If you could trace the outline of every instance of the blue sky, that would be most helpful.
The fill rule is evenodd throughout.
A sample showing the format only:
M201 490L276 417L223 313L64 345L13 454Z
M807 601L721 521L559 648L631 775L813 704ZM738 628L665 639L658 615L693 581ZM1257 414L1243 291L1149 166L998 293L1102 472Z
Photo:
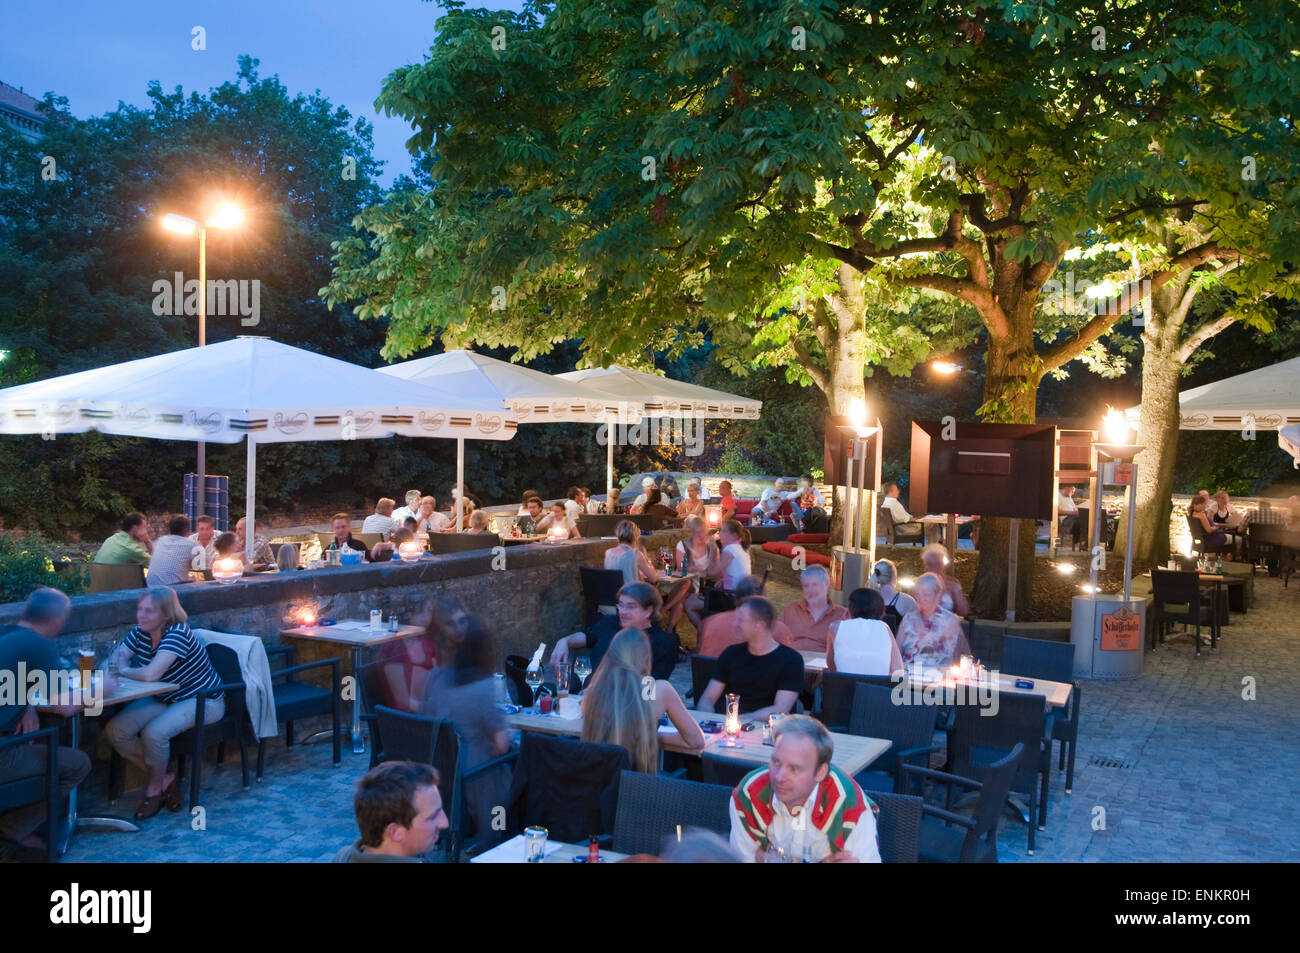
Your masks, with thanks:
M421 61L431 44L440 7L422 0L151 0L64 0L56 5L46 0L4 0L0 49L0 79L40 99L47 90L68 97L72 111L81 118L114 110L120 100L143 107L148 81L157 79L165 89L205 90L235 77L238 55L246 53L260 59L260 76L278 75L291 94L318 90L333 102L374 123L375 156L384 161L384 184L411 167L403 144L412 132L403 120L378 116L373 106L385 76L398 66ZM206 51L191 50L192 28L197 25L206 28ZM519 0L481 0L472 4L498 9L519 9Z

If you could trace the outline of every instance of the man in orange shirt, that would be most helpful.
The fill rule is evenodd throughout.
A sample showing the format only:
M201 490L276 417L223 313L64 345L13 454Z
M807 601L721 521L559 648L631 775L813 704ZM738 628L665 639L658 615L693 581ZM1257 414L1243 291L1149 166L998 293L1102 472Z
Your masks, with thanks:
M848 610L843 607L831 604L828 599L830 581L828 572L822 566L811 566L802 571L800 577L803 599L786 607L779 617L792 634L793 641L787 644L798 651L825 652L827 647L829 626L833 623L849 618Z
M704 621L696 654L716 658L728 647L744 641L737 617L737 609L709 615ZM753 575L739 581L735 591L737 605L744 598L758 594L759 579ZM782 622L776 621L773 626L773 636L779 644L790 646L793 640L791 632Z

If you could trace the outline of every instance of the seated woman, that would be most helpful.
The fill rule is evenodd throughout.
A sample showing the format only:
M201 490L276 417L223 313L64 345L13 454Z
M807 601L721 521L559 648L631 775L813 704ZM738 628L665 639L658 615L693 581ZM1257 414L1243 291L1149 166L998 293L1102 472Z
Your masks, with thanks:
M173 691L128 703L105 727L105 734L117 754L146 774L147 780L143 797L134 814L136 821L153 817L164 805L173 812L182 807L177 774L169 770L170 739L196 725L198 695L205 697L204 724L218 722L225 714L224 694L220 689L222 681L207 655L206 647L191 631L174 589L160 587L146 590L137 601L137 622L111 656L122 676L146 682L174 682L179 686Z
M619 521L615 531L617 544L606 551L604 558L604 569L622 571L625 584L643 580L656 584L662 578L662 574L654 568L644 550L640 545L640 528L629 520Z
M1198 494L1192 498L1188 515L1189 524L1194 533L1198 534L1200 539L1200 549L1202 553L1228 546L1228 537L1219 524L1215 523L1208 512L1208 499ZM1229 551L1225 551L1223 556L1231 561L1233 554Z
M687 485L687 495L678 502L676 509L678 517L684 518L692 515L704 517L704 502L700 495L701 485L693 481Z
M944 667L952 665L964 654L970 654L969 646L958 617L940 605L945 588L943 579L932 573L926 573L918 579L912 591L917 609L903 617L897 641L904 664L916 662L929 667Z
M467 527L464 531L467 534L483 534L488 532L490 519L486 511L480 510L475 510L469 515Z
M705 745L704 733L668 680L656 679L653 692L646 693L646 678L651 675L652 651L648 637L638 629L624 628L617 633L582 695L583 726L581 741L620 745L629 751L633 771L658 774L660 742L679 742L694 750L702 750ZM661 734L658 729L660 720L666 713L676 732Z
M888 676L903 670L902 656L893 634L883 620L885 604L879 593L868 588L858 588L849 595L850 618L831 625L828 635L827 652L827 667L829 671L853 674Z
M551 658L551 664L563 666L567 663L572 651L587 651L594 670L598 668L614 637L623 629L631 628L644 633L650 641L652 659L649 674L658 679L668 679L677 663L678 637L658 626L658 622L663 602L656 588L644 582L633 582L623 586L617 594L617 615L604 615L585 632L578 632L558 640Z
M384 643L379 649L377 657L379 692L382 703L391 708L410 713L420 713L427 681L439 658L454 653L454 644L460 637L461 624L466 617L458 603L449 598L438 598L433 604L424 631L417 636Z
M567 532L566 538L581 538L577 526L576 521L569 516L564 502L557 502L551 506L551 512L542 517L536 525L536 532L549 534L552 528L556 526L564 527Z
M390 561L396 557L398 546L414 539L414 534L410 529L403 528L392 531L389 540L376 543L369 553L370 562L379 562Z
M283 543L280 547L275 560L277 571L284 572L295 571L300 568L300 556L297 544L291 543Z
M747 578L752 571L749 553L750 536L748 530L736 520L732 519L720 525L718 534L721 553L707 569L705 578L716 583L726 592L733 593L741 580ZM707 594L702 592L688 597L684 604L686 614L698 631L702 626L705 612Z
M970 616L970 606L960 583L953 574L947 551L941 544L934 543L924 547L921 557L925 572L933 574L943 582L944 589L941 602L943 608L961 617Z
M652 529L658 529L666 525L677 525L678 519L677 512L672 508L664 504L661 491L658 487L652 487L647 491L645 504L642 509L642 514L652 518Z
M880 593L885 609L884 618L891 631L896 635L903 616L916 609L916 604L911 596L899 590L897 568L891 560L881 559L875 564L868 584Z
M426 681L421 712L428 716L451 720L462 745L461 763L467 771L510 750L510 738L504 716L497 706L495 670L497 663L494 637L480 618L471 615L462 617L454 638L445 642L439 662ZM494 806L506 804L512 774L508 765L501 765L464 783L465 803L473 819L476 835L491 844L501 837L492 835Z

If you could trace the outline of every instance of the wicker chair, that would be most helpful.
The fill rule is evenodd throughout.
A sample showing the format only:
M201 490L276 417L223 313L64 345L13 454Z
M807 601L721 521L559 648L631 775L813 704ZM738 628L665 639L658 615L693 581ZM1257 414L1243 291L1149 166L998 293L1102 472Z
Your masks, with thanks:
M902 794L883 793L872 791L866 793L878 805L877 832L881 861L887 863L918 863L921 832L925 803L921 797Z
M1158 631L1160 644L1164 644L1167 624L1172 621L1181 622L1185 625L1194 625L1195 655L1200 655L1202 625L1208 625L1211 633L1211 649L1216 648L1219 631L1218 612L1213 599L1202 592L1197 572L1187 571L1152 569L1153 634Z
M729 758L706 751L701 754L701 764L703 781L707 784L724 786L733 789L749 774L757 768L762 766Z
M730 830L730 815L729 806L732 789L727 787L625 771L621 776L613 833L613 850L624 854L659 854L666 837L671 836L678 826L704 828L726 837Z
M0 738L0 750L42 741L46 747L45 771L41 774L0 782L0 813L44 801L46 808L47 826L46 841L46 862L55 863L57 858L59 803L58 760L59 737L57 727L52 726L30 733Z
M690 663L692 686L692 696L694 703L697 708L701 699L711 680L716 669L717 658L712 656L690 655ZM713 710L717 712L717 703Z
M873 676L825 671L822 676L822 709L819 719L833 732L847 732L853 707L856 685L865 683L889 688L894 684L889 676Z
M902 765L901 770L907 783L928 781L945 787L946 794L943 808L926 803L923 807L919 852L921 862L997 862L997 825L1008 796L1024 747L1018 744L1001 759L986 766L982 782L935 770L907 764ZM954 787L973 792L962 798L954 798ZM971 809L969 814L956 813L967 808Z
M863 682L856 685L848 731L854 735L887 739L892 742L886 767L871 766L855 775L855 780L874 797L877 791L905 793L897 786L901 779L900 765L915 759L923 766L928 766L928 755L940 749L932 744L935 727L935 717L931 707L923 705L894 705L892 688Z

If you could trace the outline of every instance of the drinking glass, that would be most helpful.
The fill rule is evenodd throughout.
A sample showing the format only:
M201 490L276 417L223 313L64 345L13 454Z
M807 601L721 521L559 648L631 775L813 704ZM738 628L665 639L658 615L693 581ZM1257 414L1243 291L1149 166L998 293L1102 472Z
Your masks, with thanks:
M543 682L541 671L539 669L526 671L525 680L533 695L533 713L539 713L538 704L538 691Z
M580 680L580 690L585 690L585 682L592 673L592 667L590 658L584 655L578 657L575 663L574 669L574 673Z
M543 861L545 856L545 849L549 832L545 827L537 826L531 826L526 828L524 832L525 844L525 860L529 863L539 863Z
M92 637L87 635L80 638L78 644L78 668L83 678L94 669L95 655Z

